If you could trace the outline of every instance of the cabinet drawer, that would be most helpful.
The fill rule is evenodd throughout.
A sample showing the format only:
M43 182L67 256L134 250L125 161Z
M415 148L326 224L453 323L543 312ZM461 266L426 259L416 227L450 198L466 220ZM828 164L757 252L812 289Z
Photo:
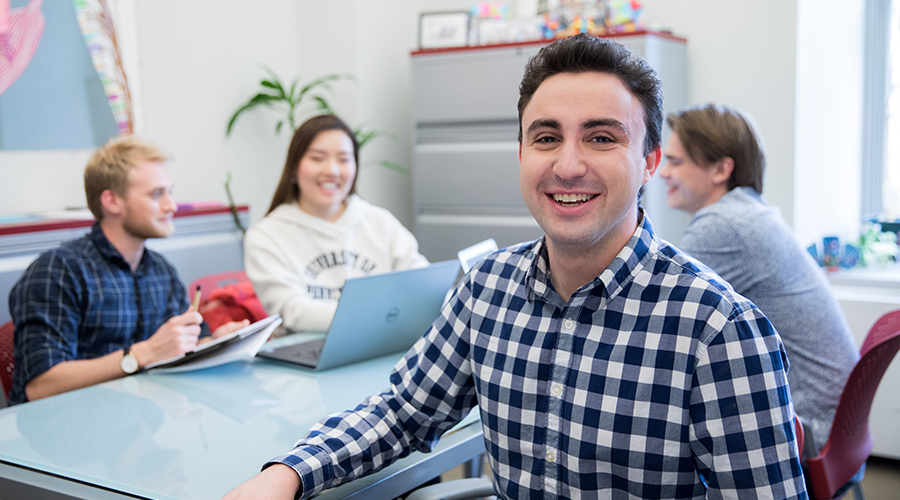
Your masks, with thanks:
M483 213L529 214L521 196L519 184L518 142L495 142L491 143L475 143L417 144L414 153L414 187L416 212L429 211L449 211L461 213Z
M518 87L524 72L524 68L529 58L539 50L539 45L524 47L484 50L461 53L439 54L412 57L412 98L413 122L420 123L487 121L509 119L517 120Z
M421 253L432 262L455 259L459 250L489 238L493 238L501 248L536 239L543 235L543 232L531 216L471 216L419 214L416 219L416 227L415 232Z

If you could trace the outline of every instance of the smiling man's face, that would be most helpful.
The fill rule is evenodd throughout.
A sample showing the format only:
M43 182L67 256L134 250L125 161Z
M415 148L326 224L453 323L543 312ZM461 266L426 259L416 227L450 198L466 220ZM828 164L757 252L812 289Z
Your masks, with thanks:
M519 149L521 190L527 207L546 234L551 249L581 251L600 245L625 244L636 228L638 190L651 178L659 163L660 153L659 147L648 155L643 155L643 143L646 131L642 104L615 75L597 72L561 73L547 78L538 88L522 112L522 142Z
M172 183L167 173L164 163L154 161L138 160L130 170L129 175L128 187L124 197L125 208L123 226L125 232L133 237L142 239L155 238L166 238L174 232L173 216L177 210L177 206L172 196Z

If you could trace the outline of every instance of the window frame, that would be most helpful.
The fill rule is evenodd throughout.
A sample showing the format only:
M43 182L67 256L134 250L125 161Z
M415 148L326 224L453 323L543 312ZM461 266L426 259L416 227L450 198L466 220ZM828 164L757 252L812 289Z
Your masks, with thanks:
M867 0L865 16L865 59L864 63L865 79L863 102L863 121L861 199L861 213L864 221L876 218L884 211L883 198L883 188L885 165L887 154L887 108L890 91L890 28L892 0Z

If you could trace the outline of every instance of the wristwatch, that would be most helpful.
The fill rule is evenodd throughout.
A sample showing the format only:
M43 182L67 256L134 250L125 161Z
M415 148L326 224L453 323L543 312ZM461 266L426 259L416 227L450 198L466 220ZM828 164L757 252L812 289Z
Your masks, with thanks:
M121 359L120 364L121 369L127 374L134 374L139 370L140 366L138 361L130 352L131 346L126 346L124 350L123 358Z

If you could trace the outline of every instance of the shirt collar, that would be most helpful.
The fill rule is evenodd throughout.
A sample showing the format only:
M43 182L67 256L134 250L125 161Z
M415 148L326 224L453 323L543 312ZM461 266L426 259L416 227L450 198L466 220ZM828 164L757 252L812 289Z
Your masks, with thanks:
M634 233L625 246L617 255L609 266L592 281L579 289L574 295L586 295L594 293L597 287L601 287L607 299L615 294L635 275L644 267L643 261L660 246L651 224L642 207L639 207L639 222ZM549 298L548 293L552 288L545 235L534 243L532 261L526 276L526 282L529 298L540 297Z
M130 266L120 253L111 243L107 238L100 227L99 222L95 222L92 227L88 237L95 246L104 259L122 268L130 271ZM142 257L137 269L134 274L137 276L141 275L150 270L156 261L153 255L145 246Z

